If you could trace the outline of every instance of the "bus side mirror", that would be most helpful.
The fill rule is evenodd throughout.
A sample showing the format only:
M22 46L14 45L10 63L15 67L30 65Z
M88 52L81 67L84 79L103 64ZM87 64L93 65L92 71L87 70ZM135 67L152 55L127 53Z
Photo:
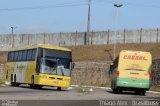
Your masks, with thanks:
M74 61L72 64L72 71L74 69L75 65Z
M76 63L72 62L70 64L70 69L73 70L75 66L75 64Z

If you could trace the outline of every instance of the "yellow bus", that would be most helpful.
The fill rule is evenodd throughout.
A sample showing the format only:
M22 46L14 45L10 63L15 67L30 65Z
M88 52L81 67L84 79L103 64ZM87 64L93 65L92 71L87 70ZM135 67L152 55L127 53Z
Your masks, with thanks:
M149 52L137 51L122 50L119 55L115 60L113 64L110 69L111 69L110 72L112 77L111 78L111 87L114 93L120 93L124 90L132 90L136 92L134 93L141 95L145 95L147 89L148 90L149 90L151 85L151 73L152 57L150 53Z
M48 45L40 44L36 44L34 45L18 48L16 48L12 50L8 51L8 57L6 65L7 79L11 82L11 86L17 86L17 87L21 84L26 84L30 85L31 88L41 88L44 86L48 86L57 87L57 90L61 90L62 87L69 87L70 85L71 71L73 67L72 62L72 54L71 50L66 48Z

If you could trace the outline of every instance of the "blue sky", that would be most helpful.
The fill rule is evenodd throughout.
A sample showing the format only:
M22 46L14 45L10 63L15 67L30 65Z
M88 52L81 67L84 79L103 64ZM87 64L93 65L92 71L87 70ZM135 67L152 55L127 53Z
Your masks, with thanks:
M82 32L87 30L87 20L88 6L87 4L88 0L0 0L0 34L10 34L11 32L10 26L16 27L13 32L19 34L24 33L41 33L45 32L48 33L69 32L73 32L78 31ZM155 28L160 28L160 13L159 15L160 7L160 0L92 0L91 7L91 30L96 31L104 31L109 29L113 30L118 29L137 29L142 28L146 29ZM115 3L120 3L124 5L118 9L118 16L115 15L116 11L115 7L112 5Z

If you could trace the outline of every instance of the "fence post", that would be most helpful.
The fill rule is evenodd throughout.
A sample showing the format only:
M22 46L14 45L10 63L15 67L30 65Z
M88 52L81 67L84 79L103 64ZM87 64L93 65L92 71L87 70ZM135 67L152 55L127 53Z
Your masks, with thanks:
M28 35L28 46L29 44L29 33Z
M88 44L87 43L87 39L86 41L87 37L86 39L87 35L87 32L85 32L84 35L84 45Z
M75 40L75 46L76 46L78 34L77 30L76 29Z
M59 46L61 46L61 33L60 31L59 42Z
M45 31L44 33L44 41L43 41L45 45Z
M93 39L94 31L92 29L91 41L91 46L93 43Z
M124 28L124 41L123 41L125 45L125 34L126 30Z
M23 40L24 36L23 38L24 35L21 35L20 38L20 42L23 46L24 43Z
M158 40L159 36L158 38L159 33L159 29L157 27L157 42L156 40L157 44L159 42Z
M13 49L15 45L14 44L14 35L12 33L12 40L13 38L12 43L12 47Z
M142 31L143 29L141 27L140 32L140 43L142 43Z
M108 37L107 44L109 44L110 34L110 30L108 28L108 35L107 33Z

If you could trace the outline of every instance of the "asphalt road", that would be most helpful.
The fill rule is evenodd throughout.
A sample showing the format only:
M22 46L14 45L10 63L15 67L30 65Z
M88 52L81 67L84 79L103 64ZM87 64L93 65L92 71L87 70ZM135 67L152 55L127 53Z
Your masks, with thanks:
M113 94L110 89L105 89L95 88L94 87L92 92L89 91L90 87L86 88L88 87L82 88L84 87L74 87L71 89L65 89L61 91L57 91L56 88L46 87L42 88L41 90L37 89L31 89L27 86L16 87L12 87L6 86L8 87L0 87L0 98L1 102L0 105L5 106L51 106L112 106L116 106L115 101L118 100L122 102L122 104L118 104L118 106L128 106L130 105L125 103L126 101L131 104L134 102L132 101L147 101L149 100L160 101L160 93L146 93L146 96L135 95L133 92L124 92L121 94ZM8 103L9 105L6 104ZM142 106L144 105L139 105ZM154 105L157 106L159 105Z

